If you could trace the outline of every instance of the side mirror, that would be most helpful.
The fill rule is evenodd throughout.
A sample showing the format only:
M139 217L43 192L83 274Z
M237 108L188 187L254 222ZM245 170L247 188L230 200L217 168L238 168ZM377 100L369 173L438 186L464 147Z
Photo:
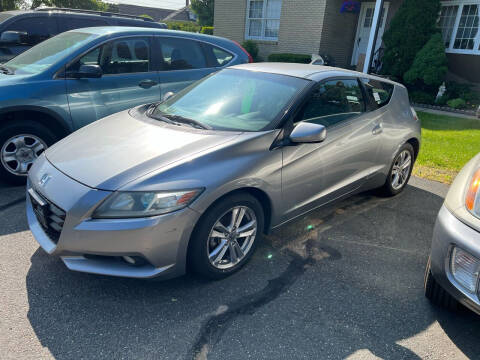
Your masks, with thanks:
M290 141L294 143L318 143L324 141L327 135L327 132L325 126L318 124L311 123L305 122L300 122L293 130L290 135Z
M79 79L82 78L98 78L102 77L103 73L102 68L98 65L81 65L78 71L74 72L70 72L66 74L70 77L71 77Z
M28 35L26 32L12 31L5 31L1 34L0 41L2 43L17 44L21 44L27 42L25 41Z
M166 101L167 100L176 94L173 93L175 92L170 91L170 92L165 93L162 98L162 101Z

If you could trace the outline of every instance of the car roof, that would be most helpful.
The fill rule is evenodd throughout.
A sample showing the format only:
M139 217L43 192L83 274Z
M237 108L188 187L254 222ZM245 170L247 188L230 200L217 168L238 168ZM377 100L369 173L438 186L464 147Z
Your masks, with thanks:
M368 74L341 68L327 66L306 64L294 63L265 62L245 64L232 66L233 69L238 69L276 74L296 77L310 80L320 74L330 75L330 73L335 76L345 76L366 77L380 80L395 84L393 81Z

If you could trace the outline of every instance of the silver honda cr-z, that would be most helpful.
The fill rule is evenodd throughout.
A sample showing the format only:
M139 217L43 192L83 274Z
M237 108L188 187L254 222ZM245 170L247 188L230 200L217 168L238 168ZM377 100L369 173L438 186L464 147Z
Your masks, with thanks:
M251 256L262 234L331 201L368 189L381 188L386 195L394 195L402 191L407 182L420 147L420 123L410 106L407 91L402 85L377 77L335 68L297 64L260 63L230 67L203 79L160 103L145 105L109 116L83 128L57 143L40 156L31 169L27 186L27 212L30 229L44 250L50 254L60 256L69 269L91 273L141 278L179 276L188 269L211 278L221 278L238 270Z

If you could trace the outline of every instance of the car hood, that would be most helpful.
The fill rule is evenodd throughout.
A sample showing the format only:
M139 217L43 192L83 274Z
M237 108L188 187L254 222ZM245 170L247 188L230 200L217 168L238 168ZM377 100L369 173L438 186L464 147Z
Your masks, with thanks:
M149 119L144 116L139 118L130 116L129 112L125 111L107 117L91 124L75 132L48 149L45 154L50 163L66 175L87 186L94 188L113 191L134 180L151 172L180 161L192 158L196 155L230 141L239 135L239 133L196 130L185 126L170 125L157 120Z

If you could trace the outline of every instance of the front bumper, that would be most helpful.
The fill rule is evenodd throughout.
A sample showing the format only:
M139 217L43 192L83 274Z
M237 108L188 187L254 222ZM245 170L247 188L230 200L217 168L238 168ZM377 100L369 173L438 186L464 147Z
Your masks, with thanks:
M443 205L438 215L434 230L431 253L431 268L432 274L437 282L449 293L461 303L480 315L480 302L479 293L475 294L471 294L458 283L453 276L450 269L450 258L453 247L456 246L476 257L480 259L480 233L465 224L459 220Z
M189 208L156 217L128 219L92 219L91 214L98 204L108 196L110 192L90 188L66 176L50 164L43 156L36 161L29 174L29 180L27 184L27 202L26 207L28 223L33 235L43 249L49 254L60 256L67 267L72 270L105 275L142 278L161 276L167 278L178 276L185 273L188 242L194 225L200 216L197 212ZM52 238L41 224L33 208L29 193L30 189L66 212L66 216L58 240ZM135 266L122 259L126 256L140 258L145 260L142 265ZM50 180L41 187L40 180L47 173Z

